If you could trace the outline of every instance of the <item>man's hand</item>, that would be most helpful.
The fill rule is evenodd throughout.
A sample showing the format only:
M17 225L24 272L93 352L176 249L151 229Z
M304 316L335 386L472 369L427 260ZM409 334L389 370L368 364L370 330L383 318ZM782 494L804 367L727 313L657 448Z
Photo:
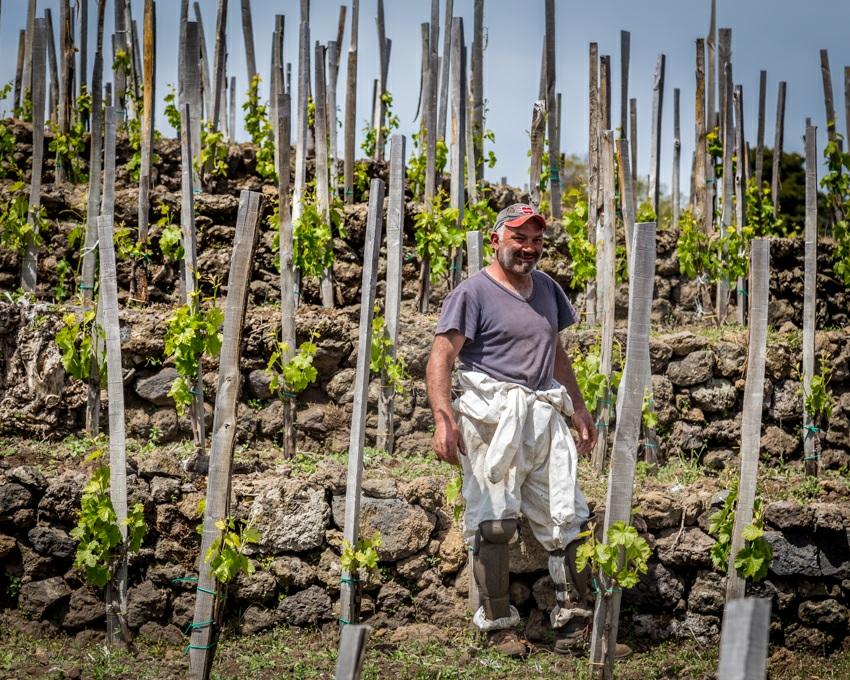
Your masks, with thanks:
M576 447L579 454L587 454L592 450L596 443L597 439L597 431L592 417L586 408L579 408L574 413L572 417L572 423L578 434L578 441Z
M442 419L437 423L434 435L434 448L438 458L450 464L456 465L460 465L457 452L466 453L462 438L458 427L455 422L450 422Z

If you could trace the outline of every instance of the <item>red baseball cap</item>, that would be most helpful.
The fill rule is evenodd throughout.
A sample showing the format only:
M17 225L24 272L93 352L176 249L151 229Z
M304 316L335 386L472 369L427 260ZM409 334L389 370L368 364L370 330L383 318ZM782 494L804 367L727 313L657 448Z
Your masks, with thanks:
M498 215L494 225L493 232L504 226L517 228L531 219L536 220L542 229L546 229L547 225L544 217L537 212L532 206L522 203L515 203L502 210Z

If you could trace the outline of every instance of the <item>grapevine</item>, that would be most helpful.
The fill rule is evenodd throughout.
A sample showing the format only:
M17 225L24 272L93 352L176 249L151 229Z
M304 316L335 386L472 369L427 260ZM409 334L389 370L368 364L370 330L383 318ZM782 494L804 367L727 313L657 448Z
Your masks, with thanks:
M259 531L249 523L237 526L237 522L231 515L216 522L215 527L222 532L214 541L208 550L205 558L210 567L213 578L220 583L225 584L231 581L241 573L252 575L256 568L246 555L246 550L249 545L258 543L260 539Z
M764 537L764 512L762 499L755 499L753 521L743 529L744 547L735 555L734 566L741 578L749 578L757 581L766 577L773 554L771 546ZM710 554L714 567L722 572L726 570L731 548L738 494L737 484L735 484L726 497L723 507L709 518L709 534L717 540L710 550Z
M385 385L392 388L397 394L403 394L407 391L405 385L409 377L405 360L400 356L393 356L394 345L386 330L384 317L378 313L377 307L373 319L373 328L370 361L370 369L372 373L380 374Z
M317 345L311 340L302 343L295 354L284 364L284 358L289 352L289 347L287 343L279 342L276 349L272 352L265 371L270 378L270 390L282 397L293 397L304 390L310 384L316 380L317 370L312 363L317 351Z
M105 333L102 327L96 323L96 314L94 310L88 310L79 318L73 313L66 314L63 318L63 326L56 334L55 341L62 354L61 362L66 373L79 380L86 380L90 378L93 361L96 358L101 377L105 375L105 355L95 357L96 344L94 338L99 336L102 347L105 340Z
M846 286L850 286L850 224L847 219L850 215L850 153L843 152L840 145L842 138L840 134L834 132L834 136L826 145L824 155L827 162L827 172L821 180L820 185L828 193L832 217L832 230L834 242L833 257L833 270Z
M414 233L418 257L423 261L428 260L430 264L430 277L432 284L438 283L440 277L447 274L449 270L449 257L451 252L463 245L465 237L465 231L457 226L458 216L458 209L447 206L445 194L441 191L435 196L432 210L423 210L418 213L414 222Z
M563 216L564 229L568 236L567 246L570 259L569 269L570 273L570 285L573 290L583 289L588 282L595 280L596 274L596 244L588 238L587 225L588 208L586 200L579 189L572 189L566 196L567 200L573 204L572 209L565 212Z

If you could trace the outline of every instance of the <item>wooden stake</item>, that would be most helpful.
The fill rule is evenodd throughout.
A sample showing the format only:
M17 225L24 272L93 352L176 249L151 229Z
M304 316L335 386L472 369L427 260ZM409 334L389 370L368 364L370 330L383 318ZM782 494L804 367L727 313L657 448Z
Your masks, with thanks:
M763 177L764 155L765 117L767 71L761 69L759 83L758 115L757 132L757 145L755 169L756 184L759 192L761 192Z
M441 61L441 71L438 120L437 121L437 138L444 142L446 138L446 123L449 101L450 64L452 57L453 9L453 0L445 0L445 11L443 45L443 51Z
M733 94L733 102L735 110L735 151L737 159L734 181L735 189L735 223L739 234L746 225L745 189L747 182L747 167L745 147L745 137L743 111L743 93L741 85L736 85ZM736 283L736 322L743 327L746 319L745 288L745 282L742 277L738 277Z
M535 209L539 208L542 199L540 190L541 178L541 166L544 147L545 126L546 124L545 101L539 100L533 103L531 123L531 158L529 184L530 202Z
M831 76L828 53L827 49L820 49L820 55L821 71L824 96L824 102L826 117L827 133L830 141L834 141L837 133L836 126L836 117L834 105L833 92Z
M377 27L379 62L379 74L377 91L373 99L373 126L375 130L375 145L373 153L373 160L383 160L385 139L384 132L385 104L382 97L386 91L386 81L389 57L388 55L384 16L384 5L383 0L377 0L377 14L376 21Z
M637 178L637 140L638 136L637 115L637 99L632 98L629 100L630 118L630 132L629 136L631 147L631 152L630 156L632 160L632 184L634 189L633 193L634 199L634 210L637 210L638 193L639 189Z
M189 106L189 116L191 147L191 159L193 160L199 157L201 149L200 143L202 120L201 80L199 72L200 56L200 25L196 22L188 22L185 28L184 74L185 82L183 88L186 102ZM198 193L202 190L199 175L194 168L194 164L190 163L192 170L192 180L193 190Z
M21 286L25 292L35 292L37 281L38 255L37 241L39 225L36 215L41 209L41 190L44 150L45 100L45 79L47 24L44 18L35 19L32 46L32 133L33 137L30 191L28 215L28 223L33 230L27 237L26 249L22 263L21 278Z
M635 218L633 193L634 189L631 179L631 165L629 153L629 141L625 138L621 138L616 141L616 147L620 200L620 206L625 234L626 255L629 271L631 270L631 260Z
M655 245L656 223L636 223L634 247L633 272L630 278L628 328L625 361L617 401L617 426L615 431L609 474L604 527L605 533L617 520L630 524L635 468L644 391L650 377L649 346L650 321L655 272L656 249ZM617 590L608 596L598 596L596 601L590 651L590 676L594 678L611 678L617 638L621 592Z
M630 54L630 31L620 30L620 37L621 82L620 91L620 122L619 137L624 138L629 136L628 122L628 102Z
M777 107L775 131L775 137L772 162L771 197L774 208L774 217L778 216L780 212L780 195L781 179L780 174L782 153L783 155L786 82L781 80L779 83L777 97Z
M467 277L471 277L480 271L483 267L483 235L479 230L466 231L466 238L468 262L467 271Z
M48 102L48 109L50 122L54 124L58 124L58 112L60 83L55 42L55 37L53 23L52 9L48 8L45 11L45 17L47 28L47 46L48 66L50 78L50 82ZM57 164L59 160L57 156Z
M26 36L26 44L23 77L23 99L29 99L32 103L33 88L33 61L34 41L36 14L36 8L37 0L29 0L27 13Z
M80 20L79 64L78 83L79 83L78 96L85 94L88 90L88 22L89 24L88 14L89 0L78 0L78 4L80 8L80 12L79 16ZM83 123L87 129L89 126L89 118L90 114L81 114Z
M452 103L451 115L450 168L450 193L451 207L458 209L458 226L462 226L465 202L464 182L467 120L466 119L466 81L463 44L464 40L464 31L462 18L453 18L451 24L446 24L446 30L452 34L450 38L451 48ZM454 258L453 287L458 284L462 266L462 253L458 252Z
M660 54L657 59L653 90L653 115L652 138L650 172L650 198L654 213L658 216L660 188L659 184L660 170L662 118L666 55Z
M722 211L721 222L724 233L732 225L734 180L733 169L734 142L732 134L727 134L723 145L722 186ZM723 106L720 113L722 117L721 129L730 132L733 124L732 117L732 77L731 62L727 60L723 65L722 87L726 90L721 98ZM727 314L730 281L723 279L717 281L716 299L717 321L719 325L725 323ZM720 33L723 37L725 29Z
M716 56L717 36L716 13L716 0L711 0L709 30L705 42L707 50L708 71L707 75L706 108L707 120L706 124L709 131L718 126L716 83Z
M601 228L597 233L597 288L599 295L597 312L601 320L600 374L604 375L607 382L604 396L597 410L597 428L599 435L592 453L592 462L595 473L600 474L604 468L607 446L611 399L610 378L612 370L615 317L615 297L616 289L615 278L616 260L615 225L614 153L613 132L605 129L600 136L600 171L602 180L603 198Z
M719 668L717 676L718 680L764 680L766 676L771 600L767 598L746 598L727 602L724 609L720 648Z
M247 77L249 84L258 72L256 66L252 17L250 0L241 0L241 11L243 36L246 57Z
M227 287L222 345L219 362L219 377L216 401L201 545L199 570L192 633L189 648L189 676L194 680L205 680L209 677L223 612L223 586L213 578L206 556L214 541L222 538L222 531L215 525L230 516L230 495L232 464L236 430L236 414L241 378L239 364L244 323L254 253L262 205L262 194L243 190L241 194Z
M802 361L803 365L803 395L810 394L815 365L815 346L817 279L817 150L816 126L808 126L805 133L806 163L805 235L803 321ZM808 413L804 400L803 423L804 463L807 476L817 476L819 467L818 432L812 414Z
M745 596L745 583L734 567L735 557L744 545L743 529L752 522L756 490L761 431L769 293L770 253L769 239L757 238L752 241L749 296L750 306L750 323L746 381L743 405L744 409L741 429L740 478L736 511L727 574L726 602Z
M387 214L386 277L386 300L384 308L385 327L384 332L391 342L390 356L395 359L397 350L402 283L405 163L405 138L397 134L390 139L390 168L389 201ZM378 416L376 448L392 454L394 450L394 388L388 384L385 370L381 375L381 392L378 404Z
M216 33L212 90L213 94L212 109L212 124L214 130L218 130L221 112L221 96L225 81L225 63L226 41L227 15L228 0L219 0L216 28Z
M315 46L315 141L316 155L315 162L316 198L318 211L325 223L330 227L330 200L328 188L328 165L326 100L327 95L325 85L325 50L318 41ZM323 307L334 308L333 277L332 268L326 268L321 278L321 294Z
M361 290L360 321L349 449L343 539L356 546L359 536L361 486L363 467L363 450L368 399L369 370L372 336L373 309L375 301L378 261L382 233L382 210L384 195L384 183L378 179L372 179L370 187L368 216L366 230L363 275ZM340 588L340 619L343 624L359 624L360 609L355 582L357 575L343 570Z
M335 675L335 680L360 680L362 667L365 656L366 646L372 629L369 625L353 624L344 626L341 631L338 658Z
M673 93L674 123L673 164L673 172L671 185L672 201L672 226L675 230L678 227L680 212L680 202L681 198L680 181L681 147L680 116L680 88L674 88Z
M304 192L306 188L307 165L306 160L308 123L307 118L309 67L309 26L306 22L302 22L299 31L299 58L298 67L296 149L294 175L294 190L292 202L292 220L295 224L300 218L303 211Z
M483 178L483 143L484 121L483 68L483 28L484 0L474 0L472 53L471 58L472 75L471 84L472 93L471 130L473 142L472 149L475 161L474 165L476 182L480 182Z
M144 52L143 73L144 77L140 175L138 207L138 242L142 251L148 239L148 224L150 208L151 171L154 141L156 50L156 36L155 3L151 0L145 0L144 11ZM140 302L146 303L148 298L147 268L145 261L142 259L134 263L134 279L136 296Z
M203 113L199 115L201 119L211 120L213 109L213 88L210 79L210 63L206 40L202 15L199 3L197 1L193 3L193 9L196 23L198 27L198 40L200 52L200 57L198 67L201 79ZM197 141L201 141L198 136Z
M235 76L231 76L230 81L229 117L228 131L229 133L229 140L231 144L236 144L236 101L237 97L236 86L236 80Z
M720 28L719 33L718 66L718 80L720 135L720 141L725 145L729 127L732 123L731 118L728 122L725 117L727 109L731 104L733 86L731 80L731 71L732 41L730 28Z
M337 127L337 94L336 87L339 63L338 42L330 41L327 48L328 70L328 77L326 85L327 95L326 100L329 167L329 179L330 195L336 200L338 193L338 149L337 144L338 140Z
M706 144L705 76L705 46L702 39L696 39L696 68L695 113L695 196L694 201L696 222L705 234L710 234L711 217L707 214L711 209L708 202L706 175L708 162Z
M589 45L589 138L588 155L588 220L587 227L589 240L594 244L597 238L596 234L599 215L599 137L599 69L598 44L592 41ZM596 324L596 282L592 280L586 284L586 308L585 313L587 326L593 328ZM532 169L536 165L532 161Z
M14 87L13 109L17 111L23 108L22 95L22 89L24 66L26 47L26 30L22 29L19 33L18 51Z
M600 129L600 137L603 131L611 129L611 76L610 55L600 55L599 101Z
M545 37L547 84L547 94L546 98L547 114L548 148L549 153L548 182L550 193L550 207L551 215L554 220L559 220L562 214L561 205L560 166L560 152L558 136L558 121L556 104L555 81L556 77L555 62L555 0L545 0L545 12L546 32Z
M128 33L129 29L126 23L126 15L124 11L123 0L116 0L114 10L114 30L112 42L113 46L113 60L117 56L119 51L124 53L130 56ZM113 62L113 77L115 100L117 107L121 110L126 110L125 101L125 95L127 87L127 71L122 67L116 70Z
M346 204L352 204L354 200L353 184L354 177L356 121L357 60L357 50L359 19L359 0L352 0L352 19L350 43L348 53L345 105L344 169L344 200Z

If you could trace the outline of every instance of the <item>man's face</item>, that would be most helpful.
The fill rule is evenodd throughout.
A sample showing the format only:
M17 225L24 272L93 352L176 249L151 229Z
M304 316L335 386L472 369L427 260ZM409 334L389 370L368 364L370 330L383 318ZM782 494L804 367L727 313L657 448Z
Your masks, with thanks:
M504 270L515 274L528 276L534 268L542 255L544 230L535 219L530 219L518 227L505 226L501 240L497 231L491 233L491 243L498 261Z

